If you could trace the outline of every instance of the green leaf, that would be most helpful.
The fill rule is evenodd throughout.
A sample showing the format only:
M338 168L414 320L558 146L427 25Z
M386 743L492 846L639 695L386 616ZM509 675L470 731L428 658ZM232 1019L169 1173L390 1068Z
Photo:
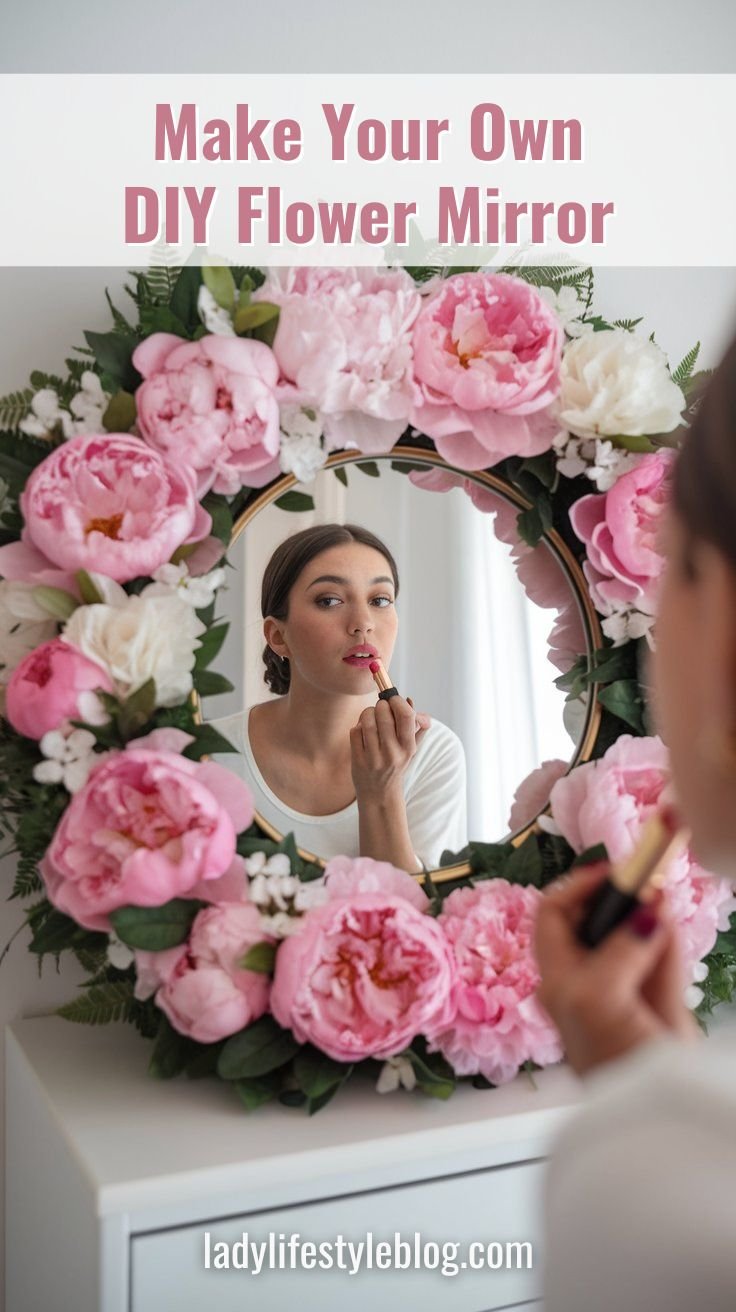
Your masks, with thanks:
M233 517L228 503L223 495L209 492L203 499L201 503L202 507L210 514L212 521L211 535L221 541L225 546L229 546L233 528Z
M78 570L75 575L82 599L86 605L95 604L99 604L104 602L103 596L97 587L90 575L86 570Z
M120 390L112 396L102 417L102 424L106 431L112 433L127 433L136 421L137 416L135 400L129 391Z
M29 920L32 930L32 937L29 946L30 951L40 956L48 954L58 955L62 951L81 944L92 946L97 945L105 936L85 930L69 917L55 909L45 915L45 904L41 904L37 910L44 917L39 926L35 925L35 914Z
M235 313L233 321L236 333L240 335L261 327L272 321L277 322L280 311L280 306L265 302L259 302L239 307Z
M111 332L104 334L85 331L84 337L94 354L95 359L101 370L112 380L118 389L133 393L142 380L141 376L132 364L132 355L138 343L136 336L125 336L117 332Z
M542 857L535 834L530 834L523 844L514 848L505 866L504 877L512 883L541 887L543 868Z
M229 629L229 621L218 625L210 627L201 639L201 644L195 655L195 670L205 669L219 653Z
M202 266L202 275L204 283L219 306L227 311L232 312L235 306L235 284L231 270L226 266Z
M186 331L193 331L201 322L197 309L199 291L202 281L202 270L196 266L188 265L182 268L174 287L169 305L171 311L181 322L185 327Z
M214 696L233 691L234 686L231 681L224 676L214 671L194 669L193 678L194 687L201 697Z
M123 703L117 715L118 729L125 740L135 737L151 718L156 707L156 687L154 678L150 678L130 695Z
M325 1090L321 1095L314 1097L307 1098L307 1111L310 1116L314 1115L330 1102L336 1094L341 1086L341 1084L336 1084ZM348 1070L348 1075L352 1070L352 1066Z
M638 734L643 734L645 730L643 718L643 703L638 682L633 679L625 679L612 683L598 693L598 701L606 709L632 727Z
M148 1074L157 1079L171 1079L182 1072L191 1058L196 1054L197 1045L189 1038L179 1033L171 1026L166 1017L162 1016L153 1051L149 1061Z
M32 590L33 599L53 618L60 621L66 621L79 606L78 600L71 594L59 588L43 585L35 585Z
M414 1070L418 1086L426 1095L445 1100L451 1096L456 1086L456 1080L449 1066L441 1059L437 1061L423 1058L411 1048L404 1051L401 1055L409 1058Z
M574 858L571 865L570 869L596 864L602 861L608 861L608 855L607 849L604 843L600 843L588 848Z
M346 487L348 486L348 478L346 469L342 466L338 466L333 469L334 474L342 484Z
M232 1083L247 1111L255 1110L260 1106L274 1098L278 1092L278 1085L266 1078L261 1079L237 1080Z
M140 314L141 329L148 336L152 335L157 332L164 332L173 334L185 340L188 336L187 328L180 318L167 306L160 305L142 307Z
M290 1031L282 1029L271 1016L263 1016L259 1020L231 1038L226 1042L219 1059L217 1069L218 1075L224 1080L240 1080L264 1075L282 1066L296 1054L300 1046Z
M290 512L299 513L314 509L314 499L310 495L292 490L287 492L275 501L275 504L279 509Z
M131 1006L134 1002L133 990L134 986L132 979L108 982L88 988L83 995L73 1001L58 1008L56 1014L67 1020L92 1025L106 1024L130 1019Z
M354 467L367 476L375 478L380 476L380 470L377 463L374 461L361 461L356 463Z
M545 454L525 459L520 466L519 473L529 473L541 484L550 491L553 487L556 479L556 466L554 458L549 452Z
M264 941L253 945L238 962L239 969L248 969L258 973L272 975L275 969L276 951L276 944Z
M0 399L0 428L15 430L29 412L34 392L32 387L8 394Z
M191 760L199 760L205 755L220 754L236 752L238 749L221 734L209 724L194 725L192 731L196 740L185 748L182 755Z
M319 1099L329 1090L334 1090L347 1079L352 1071L352 1065L335 1061L311 1045L305 1045L295 1056L293 1065L294 1075L301 1090L311 1099Z
M157 952L177 946L186 940L192 923L198 912L205 904L199 900L176 898L160 906L154 907L124 906L111 912L110 919L117 935L128 947Z

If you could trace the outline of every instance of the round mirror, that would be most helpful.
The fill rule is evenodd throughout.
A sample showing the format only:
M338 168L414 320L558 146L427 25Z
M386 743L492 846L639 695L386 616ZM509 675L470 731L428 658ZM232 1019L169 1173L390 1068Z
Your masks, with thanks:
M279 793L258 755L250 710L277 696L266 685L261 589L264 572L276 548L292 535L318 524L349 524L367 528L387 547L398 567L399 587L395 600L397 629L390 662L391 683L433 722L425 737L438 743L446 730L457 741L447 760L443 792L454 791L444 838L440 827L420 857L426 868L438 868L443 850L459 851L470 838L494 843L526 828L547 803L551 781L591 752L599 716L593 700L570 702L555 682L584 653L602 644L580 568L563 542L553 533L531 549L518 536L517 517L528 506L521 494L491 474L466 474L450 468L434 451L397 448L388 456L371 459L348 451L333 457L308 485L288 477L259 495L237 523L228 557L232 566L227 588L243 598L242 661L243 710L212 722L240 751L217 759L255 786L259 822L276 837L292 830L300 847L321 860L348 849L330 831L337 816L330 810L309 816ZM377 693L368 674L356 688L356 721L367 696L375 703ZM543 764L548 767L514 801L519 785ZM438 814L444 804L437 791Z

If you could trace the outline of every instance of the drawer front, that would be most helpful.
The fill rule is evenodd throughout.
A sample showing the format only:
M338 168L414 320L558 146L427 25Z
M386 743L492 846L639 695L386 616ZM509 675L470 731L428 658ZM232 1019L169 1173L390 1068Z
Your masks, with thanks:
M532 1162L273 1210L212 1219L199 1224L134 1236L131 1240L131 1312L199 1312L210 1305L223 1312L257 1308L259 1312L281 1312L293 1302L298 1312L381 1312L420 1307L425 1312L489 1312L528 1304L539 1296L541 1187L544 1163ZM476 1260L489 1253L494 1268L469 1269L470 1244ZM265 1244L263 1268L256 1274L251 1244ZM340 1269L340 1259L351 1268L358 1265L359 1244L363 1243L363 1260L357 1271ZM277 1263L281 1251L283 1270L268 1264L269 1243ZM371 1235L374 1267L366 1267ZM309 1270L299 1263L302 1256L317 1263ZM390 1263L378 1270L377 1261ZM301 1248L310 1240L314 1249Z

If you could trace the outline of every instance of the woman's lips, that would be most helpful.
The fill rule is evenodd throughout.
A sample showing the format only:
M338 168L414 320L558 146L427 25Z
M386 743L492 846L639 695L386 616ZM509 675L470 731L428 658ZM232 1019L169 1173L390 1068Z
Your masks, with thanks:
M378 658L373 654L366 654L362 656L349 655L343 658L343 662L353 666L364 668L370 672L370 665Z

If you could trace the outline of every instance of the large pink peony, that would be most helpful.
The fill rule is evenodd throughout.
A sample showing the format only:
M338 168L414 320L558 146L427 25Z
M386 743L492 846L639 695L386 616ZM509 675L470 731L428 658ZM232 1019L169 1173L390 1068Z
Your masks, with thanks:
M155 333L136 348L132 361L145 380L135 392L139 426L149 445L195 472L199 497L211 490L231 496L242 487L262 487L279 473L279 413L274 391L279 372L271 348L256 340L208 335L193 343L167 333Z
M637 843L644 823L658 806L663 793L670 782L669 756L666 747L658 737L637 737L622 735L600 760L577 767L554 785L550 796L552 821L577 853L601 843L605 844L610 860L615 863L627 858ZM692 978L698 964L714 945L718 928L728 928L728 918L735 905L729 881L706 874L687 849L671 862L665 886L668 909L679 929L685 966Z
M458 1075L482 1075L496 1085L512 1080L523 1063L530 1060L543 1067L560 1060L563 1054L559 1035L535 997L540 978L533 952L534 919L541 895L536 889L494 879L471 888L455 889L444 902L438 922L453 949L457 965L457 979L454 992L457 1013L449 1026L436 1026L427 1033L430 1051L440 1050Z
M106 670L75 647L60 638L54 638L35 649L18 665L11 677L6 690L6 716L17 732L38 741L48 732L58 728L68 719L82 718L78 701L80 694L92 690L100 689L106 692L114 692L113 684Z
M252 821L253 807L250 791L234 774L211 762L193 762L173 751L154 749L178 731L162 730L151 736L151 748L129 744L125 751L107 754L91 773L84 787L72 797L40 866L52 904L86 927L95 930L110 930L109 913L122 906L159 906L177 896L218 897L235 863L235 837Z
M262 942L274 942L262 931L259 913L253 903L241 902L218 905L200 911L194 919L188 942L160 953L136 951L136 997L143 1000L155 992L155 1001L177 1031L201 1043L212 1043L236 1033L263 1015L268 1005L270 978L265 974L242 968L240 962L251 947Z
M388 452L408 425L413 396L411 334L422 300L412 278L404 270L292 268L271 270L265 283L253 298L280 304L281 312L273 348L281 370L283 400L311 406L321 413L326 440L329 447L357 446L363 452L375 454Z
M559 317L533 288L518 278L500 273L457 274L443 282L422 309L413 332L415 399L411 423L434 439L438 450L451 464L470 470L488 467L511 455L532 456L548 449L560 427L552 407L560 391L560 369L564 333Z
M570 520L577 535L586 545L588 558L584 567L594 605L604 616L623 607L635 609L651 615L655 613L658 586L664 567L664 559L657 545L657 535L663 512L669 499L669 481L675 454L672 450L664 449L642 457L635 467L620 477L609 491L603 494L585 496L575 503L570 512Z
M310 1042L337 1061L359 1061L369 1057L384 1059L397 1054L430 1025L448 1025L454 1012L451 997L455 972L451 951L436 920L418 908L404 881L412 878L385 863L374 863L365 858L355 862L354 877L342 858L327 867L326 882L334 891L330 901L305 913L299 931L279 947L270 1007L277 1022L291 1029L299 1042Z
M198 505L191 475L174 462L169 463L137 437L126 434L88 435L83 433L58 447L33 471L19 500L25 523L24 536L45 558L63 570L74 571L82 569L102 573L121 583L153 573L181 546L206 537L211 527L211 517Z

